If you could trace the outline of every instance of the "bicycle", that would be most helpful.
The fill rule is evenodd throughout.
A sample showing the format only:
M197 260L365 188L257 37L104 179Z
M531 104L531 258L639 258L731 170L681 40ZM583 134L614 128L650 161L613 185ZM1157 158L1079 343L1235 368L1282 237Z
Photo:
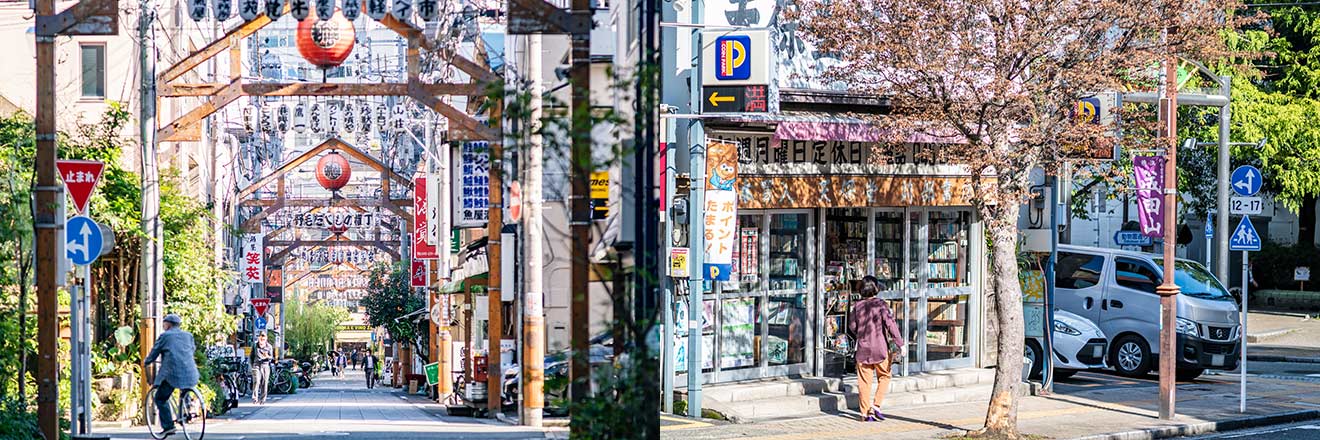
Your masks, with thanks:
M205 434L206 418L206 401L193 389L178 389L171 397L167 403L174 417L176 430L181 433L189 440L202 440ZM162 440L166 438L164 430L160 423L158 410L155 403L155 397L158 387L153 385L145 396L144 411L148 428L152 437L157 440Z

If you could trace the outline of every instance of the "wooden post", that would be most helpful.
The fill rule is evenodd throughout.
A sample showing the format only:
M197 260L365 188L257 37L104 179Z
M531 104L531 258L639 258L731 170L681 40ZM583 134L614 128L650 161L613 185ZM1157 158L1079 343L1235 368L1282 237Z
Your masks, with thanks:
M37 35L35 43L37 95L35 129L37 186L35 190L35 242L38 325L38 361L37 376L38 424L45 438L52 439L59 438L58 393L58 349L59 329L58 325L57 276L59 265L56 254L58 235L63 226L63 219L57 218L56 206L63 195L57 180L55 163L57 158L56 131L55 61L56 39L52 36ZM38 17L54 15L54 0L36 0L36 13Z
M1159 343L1162 354L1159 358L1159 392L1160 398L1159 419L1170 420L1176 416L1176 367L1179 356L1176 334L1177 324L1176 312L1177 296L1181 288L1174 282L1177 211L1177 121L1177 60L1172 58L1165 61L1165 83L1163 87L1166 96L1160 102L1161 127L1167 144L1163 205L1164 218L1163 283L1156 288L1161 301L1161 320L1162 324Z
M570 79L572 93L571 123L570 174L571 190L570 194L571 212L570 233L572 237L570 282L571 300L571 346L573 355L570 362L570 375L571 381L570 396L573 403L581 403L590 397L591 384L590 359L590 343L589 256L591 214L589 204L589 175L591 171L592 123L590 111L590 33L576 33L571 36L571 56ZM590 16L591 0L571 0L571 14L579 16ZM587 436L586 427L582 423L572 423L571 436Z
M487 387L489 416L494 419L502 410L502 399L503 369L501 365L501 353L500 348L503 337L502 285L501 260L501 242L503 222L502 214L503 194L503 149L501 140L494 140L489 143L490 168L489 173L489 205L487 241L488 247L489 284L487 289L489 304L488 334L489 338ZM499 121L501 116L502 101L497 101L491 113L491 121Z

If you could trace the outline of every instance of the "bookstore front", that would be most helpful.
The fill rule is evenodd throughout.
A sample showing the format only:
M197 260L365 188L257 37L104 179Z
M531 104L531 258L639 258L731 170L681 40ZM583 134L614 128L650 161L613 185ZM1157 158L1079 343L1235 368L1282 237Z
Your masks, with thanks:
M859 167L841 174L822 167L793 169L791 173L776 173L774 153L758 158L754 147L749 158L742 158L739 180L738 230L731 281L723 283L719 295L706 291L702 321L705 382L714 383L799 375L840 377L854 373L853 342L847 331L849 306L859 299L860 279L869 274L881 279L884 299L891 306L908 342L908 355L894 372L899 375L976 366L979 352L985 243L980 222L970 204L970 179L940 167ZM794 140L781 140L791 163ZM861 142L841 142L862 150L871 148ZM687 320L680 309L677 323ZM833 142L824 142L827 152Z

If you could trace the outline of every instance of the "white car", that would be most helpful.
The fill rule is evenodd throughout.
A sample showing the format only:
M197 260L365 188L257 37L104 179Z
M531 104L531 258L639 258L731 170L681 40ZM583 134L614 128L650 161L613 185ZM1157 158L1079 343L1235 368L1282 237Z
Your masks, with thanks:
M1080 316L1063 310L1055 309L1053 326L1054 376L1056 380L1069 377L1082 369L1106 369L1107 340L1103 332L1092 322ZM1041 377L1043 366L1043 339L1036 337L1031 337L1026 339L1025 354L1032 362L1030 377L1034 379Z

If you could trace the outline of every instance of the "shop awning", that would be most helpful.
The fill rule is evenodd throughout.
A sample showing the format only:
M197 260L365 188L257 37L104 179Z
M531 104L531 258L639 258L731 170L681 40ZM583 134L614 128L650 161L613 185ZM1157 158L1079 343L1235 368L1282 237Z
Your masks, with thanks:
M906 143L944 144L966 143L965 139L955 131L949 128L933 128L934 123L905 119L901 117L866 114L811 112L782 112L759 114L741 114L730 119L735 122L752 123L776 123L773 139L844 141L879 143L895 141L883 126L891 122L895 127L900 126L914 128L906 137Z

